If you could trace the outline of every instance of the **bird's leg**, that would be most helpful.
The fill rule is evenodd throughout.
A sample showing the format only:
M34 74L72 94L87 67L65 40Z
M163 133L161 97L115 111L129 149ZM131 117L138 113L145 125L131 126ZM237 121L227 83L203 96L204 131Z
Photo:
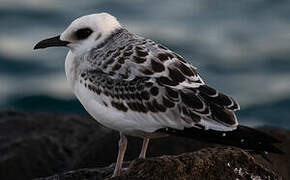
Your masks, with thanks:
M149 139L150 138L146 137L143 139L143 143L141 152L139 156L139 158L141 158L145 159L147 149L149 141Z
M127 139L125 135L124 134L120 132L119 149L117 160L117 161L114 172L112 177L119 176L121 172L124 155L127 147Z

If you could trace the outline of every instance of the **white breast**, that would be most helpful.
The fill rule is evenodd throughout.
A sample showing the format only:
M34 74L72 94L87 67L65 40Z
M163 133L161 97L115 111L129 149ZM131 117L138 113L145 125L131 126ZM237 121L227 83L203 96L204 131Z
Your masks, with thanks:
M75 69L73 61L74 61L74 55L70 50L66 58L65 65L65 70L67 79L74 93L78 99L84 107L88 113L92 116L100 123L110 128L114 129L119 128L114 126L119 126L121 125L117 125L118 119L115 117L119 117L123 118L123 114L118 112L119 111L113 111L109 108L105 106L102 102L101 98L97 96L86 88L81 84L80 83L76 75Z
M74 74L75 74L72 61L73 61L74 57L73 53L70 51L69 51L66 57L65 64L65 71L67 79L67 82L68 80L70 86L72 87L70 88L73 88L74 80L75 82L74 78Z

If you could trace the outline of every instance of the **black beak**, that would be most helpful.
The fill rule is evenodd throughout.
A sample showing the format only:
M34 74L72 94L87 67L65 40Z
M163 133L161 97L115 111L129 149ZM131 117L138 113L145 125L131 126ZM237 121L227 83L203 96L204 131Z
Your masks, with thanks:
M47 39L41 41L37 43L34 47L34 49L41 49L49 47L58 46L68 46L66 45L70 43L69 42L60 40L60 36L55 36L57 37L54 37Z

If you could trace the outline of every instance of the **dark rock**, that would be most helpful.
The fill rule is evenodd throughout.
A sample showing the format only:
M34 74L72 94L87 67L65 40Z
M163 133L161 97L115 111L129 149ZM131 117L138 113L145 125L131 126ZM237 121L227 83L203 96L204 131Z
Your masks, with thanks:
M111 178L110 177L113 171L113 165L106 168L83 169L64 173L46 178L41 178L37 180L67 180L86 179L99 180L107 178L109 180L119 180L142 179L146 180L155 179L190 179L194 180L207 179L238 179L242 180L247 179L278 179L279 177L273 172L265 168L254 160L254 159L249 153L237 148L207 148L196 152L183 154L176 156L165 156L143 159L137 159L131 162L127 170L123 171L122 176Z
M165 156L154 158L150 158L145 160L139 159L133 161L129 168L120 179L126 179L126 177L132 177L148 179L238 179L249 179L254 177L262 179L275 179L279 177L276 174L257 163L253 157L241 149L235 148L226 148L222 147L220 148L211 148L203 149L199 151L191 153L188 153L176 156Z
M91 134L98 143L98 138L102 138L102 135L107 134L108 130L100 126L93 120L83 116L54 114L44 113L32 114L10 111L8 112L0 113L0 179L11 179L15 180L19 179L23 180L37 177L46 176L69 170L74 163L74 161L78 159L80 153L90 140ZM98 131L101 134L97 135Z
M102 180L111 175L114 169L113 165L108 167L104 168L94 168L90 169L86 168L73 171L66 172L61 174L59 174L44 178L38 178L33 180Z
M56 174L67 172L66 175L74 176L76 172L91 175L92 179L96 178L98 173L102 177L106 176L108 168L100 169L91 169L97 167L105 167L116 161L117 154L119 134L116 132L100 126L96 121L87 116L45 113L25 113L13 111L9 111L0 113L0 179L11 179L15 180L19 179L24 180L39 177L45 177ZM183 153L196 151L202 148L217 147L215 144L202 143L195 140L171 136L165 138L157 139L150 141L147 157L154 157L166 154L169 155L177 155ZM269 169L273 170L285 179L290 179L289 168L290 170L290 131L271 128L262 128L261 130L268 132L284 142L277 146L286 153L282 155L269 154L268 157L273 163L267 162L259 156L255 156L255 159L261 164ZM137 138L129 137L128 148L125 157L127 161L135 159L138 155L142 145L142 140ZM71 174L68 171L82 168L89 168L89 169L73 171ZM95 171L95 175L89 174Z
M254 156L256 160L262 163L266 167L275 171L276 172L286 180L290 179L290 131L278 128L262 127L264 128L259 128L259 130L263 131L273 136L282 141L282 143L276 145L279 149L283 151L285 154L281 155L277 154L273 154L271 153L267 155L270 161L266 161L260 156L256 155Z

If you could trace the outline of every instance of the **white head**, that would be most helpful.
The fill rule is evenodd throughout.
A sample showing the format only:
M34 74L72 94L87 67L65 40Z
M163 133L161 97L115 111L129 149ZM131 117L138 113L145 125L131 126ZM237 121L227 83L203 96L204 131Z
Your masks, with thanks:
M60 40L70 42L67 47L69 47L73 50L77 49L81 47L87 49L92 45L96 45L98 41L99 41L121 26L115 17L107 13L100 13L98 14L93 14L85 16L83 16L73 21L60 36Z
M107 13L100 13L98 14L93 14L85 16L78 18L71 23L61 35L56 37L44 40L38 43L35 47L35 49L44 48L52 46L66 46L70 48L73 52L78 50L78 54L89 50L94 47L112 32L122 26L120 24L115 17Z

